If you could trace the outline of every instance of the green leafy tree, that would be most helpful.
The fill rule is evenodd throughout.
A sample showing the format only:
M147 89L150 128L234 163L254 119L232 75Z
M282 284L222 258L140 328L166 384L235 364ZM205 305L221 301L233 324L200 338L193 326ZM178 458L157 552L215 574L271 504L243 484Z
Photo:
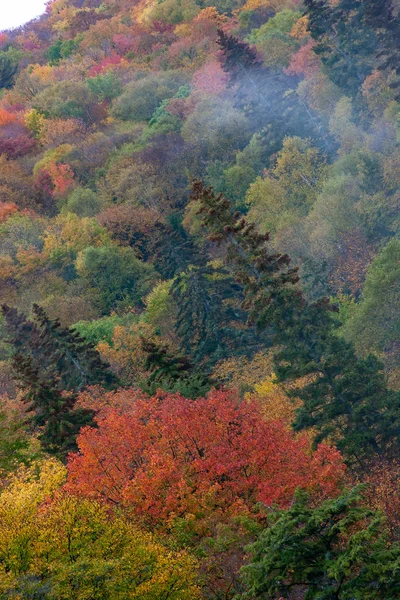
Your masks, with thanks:
M19 465L28 463L35 458L36 447L34 449L33 441L28 430L25 416L20 409L14 406L14 401L10 401L6 396L0 399L0 470L1 476L6 475L16 469Z
M48 50L46 54L49 61L51 65L55 65L59 63L62 59L70 57L74 52L77 48L77 43L72 39L70 40L57 40Z
M88 123L93 122L93 114L92 110L95 104L96 100L95 96L90 92L84 82L65 80L56 83L46 88L35 95L34 100L33 107L39 111L47 117L54 118L73 118L80 119Z
M78 187L72 191L67 200L64 208L69 212L72 212L82 218L87 217L93 217L99 213L102 207L102 202L98 195L90 189L86 188L80 188Z
M289 510L273 513L269 518L270 526L263 531L256 542L248 548L251 558L249 564L242 569L243 576L249 590L239 598L252 600L256 598L270 599L279 597L288 598L297 592L306 600L395 600L400 594L399 566L400 562L400 545L396 543L390 544L386 536L384 518L379 512L374 512L362 504L362 487L358 486L335 499L327 500L317 507L313 507L305 493L298 492Z
M121 78L115 73L110 70L108 73L102 74L95 77L92 77L87 80L87 86L90 92L101 101L111 101L118 97L122 94Z
M398 359L397 352L397 347L400 334L400 319L398 308L400 301L400 240L392 239L377 256L369 267L360 302L353 306L344 328L345 336L353 341L360 353L364 353L370 351L387 352L389 360Z
M139 260L132 248L113 246L93 247L89 246L78 255L77 262L77 272L85 278L91 288L98 290L100 308L104 314L122 303L130 305L140 303L143 296L148 292L152 282L154 282L154 271L151 266Z
M151 74L136 80L127 85L122 95L114 101L112 111L113 116L123 120L141 121L150 120L156 110L163 100L173 97L183 85L187 84L187 77L183 74L171 71L159 75Z
M286 137L283 142L283 146L277 156L276 166L262 177L257 178L248 191L246 200L250 207L249 218L255 221L263 231L275 231L280 228L294 223L307 215L314 204L321 189L327 174L327 169L325 161L318 149L312 146L310 140L293 137Z

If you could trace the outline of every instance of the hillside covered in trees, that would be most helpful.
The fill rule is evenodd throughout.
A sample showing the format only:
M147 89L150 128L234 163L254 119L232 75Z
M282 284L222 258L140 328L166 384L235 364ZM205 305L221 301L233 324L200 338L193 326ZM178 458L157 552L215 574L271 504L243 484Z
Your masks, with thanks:
M44 15L18 29L0 33L0 598L25 600L397 600L400 593L400 2L389 0L51 0Z

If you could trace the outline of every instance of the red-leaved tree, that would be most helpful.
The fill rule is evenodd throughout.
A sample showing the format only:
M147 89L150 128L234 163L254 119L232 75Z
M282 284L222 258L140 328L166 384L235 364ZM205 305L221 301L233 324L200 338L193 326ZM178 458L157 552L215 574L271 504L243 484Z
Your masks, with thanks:
M70 456L68 467L69 477L67 486L70 491L110 502L132 507L136 515L154 523L189 513L194 514L200 510L204 514L241 514L250 510L259 502L269 505L289 506L297 487L306 488L320 497L336 493L345 468L339 452L323 444L313 454L310 450L308 437L295 437L280 421L268 421L262 415L256 402L241 402L234 392L212 391L208 397L193 401L176 394L160 393L146 400L129 390L124 393L131 395L132 409L128 411L106 410L98 419L98 428L84 428L78 438L79 453Z

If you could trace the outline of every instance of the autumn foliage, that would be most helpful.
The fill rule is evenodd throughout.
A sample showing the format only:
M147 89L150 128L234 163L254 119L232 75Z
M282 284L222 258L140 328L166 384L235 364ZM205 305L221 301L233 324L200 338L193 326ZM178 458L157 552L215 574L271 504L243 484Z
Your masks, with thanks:
M398 566L391 572L392 558L383 553L366 577L365 540L378 544L376 523L384 523L386 552L400 558L400 515L400 339L400 0L46 0L43 15L18 28L0 33L0 598L58 600L246 600L362 599L389 600L400 597ZM260 589L244 574L249 560L260 577ZM370 515L345 522L341 530L335 515L355 515ZM251 556L257 538L261 543L259 556ZM356 584L360 574L368 586Z
M98 429L85 427L78 438L79 454L71 455L68 466L68 490L112 503L132 506L136 514L147 520L159 522L170 517L200 511L230 514L246 513L258 503L288 507L298 486L323 496L336 492L344 470L342 459L337 451L322 444L314 454L310 452L308 440L302 437L297 438L279 421L268 421L263 418L259 406L254 402L241 402L233 392L214 391L206 398L190 401L177 394L159 393L150 399L135 397L134 391L127 391L132 401L132 411L108 410L98 418Z

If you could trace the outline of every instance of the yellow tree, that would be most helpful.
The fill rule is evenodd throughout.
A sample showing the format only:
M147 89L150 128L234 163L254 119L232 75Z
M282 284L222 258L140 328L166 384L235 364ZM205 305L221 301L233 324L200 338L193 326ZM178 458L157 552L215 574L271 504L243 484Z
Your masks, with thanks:
M29 570L34 554L34 544L38 534L36 520L39 505L61 487L66 478L66 469L58 460L52 458L33 463L30 467L22 466L16 473L12 475L7 486L3 489L0 495L0 591L5 589L16 578Z

